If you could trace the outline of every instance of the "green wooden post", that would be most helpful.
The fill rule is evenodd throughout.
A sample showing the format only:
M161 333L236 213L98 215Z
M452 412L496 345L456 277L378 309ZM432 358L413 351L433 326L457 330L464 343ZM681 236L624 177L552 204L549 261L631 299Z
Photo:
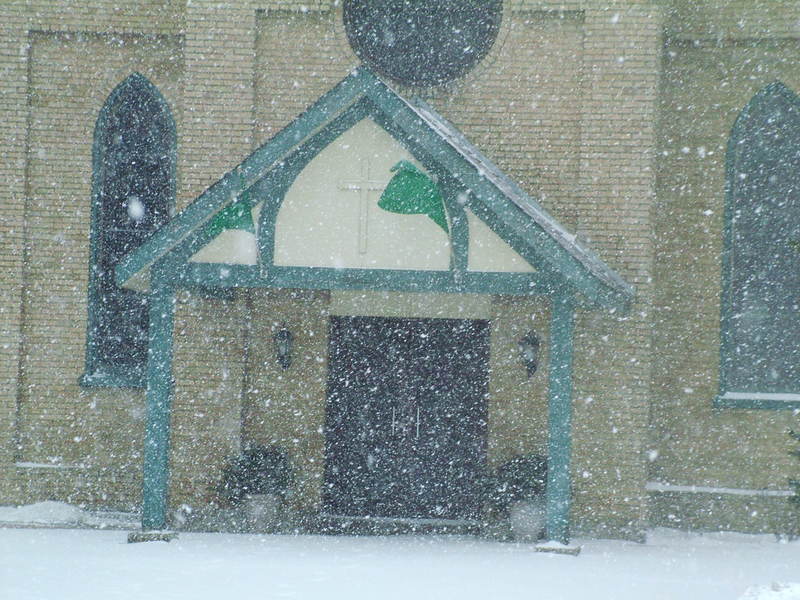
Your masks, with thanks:
M571 441L572 386L575 298L570 294L559 293L554 296L551 309L549 382L548 403L549 408L548 471L546 497L546 526L548 539L566 544L569 540L569 518L571 498L570 464Z
M143 530L163 529L166 524L166 514L169 473L169 448L172 383L172 347L174 304L174 292L171 286L164 283L162 279L154 275L151 279L149 314L149 345L148 349L146 402L147 408L144 454L142 523Z

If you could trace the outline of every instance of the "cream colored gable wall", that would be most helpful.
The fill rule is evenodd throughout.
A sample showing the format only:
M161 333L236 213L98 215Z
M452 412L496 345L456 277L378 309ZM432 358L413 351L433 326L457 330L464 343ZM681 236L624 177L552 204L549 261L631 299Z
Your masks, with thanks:
M409 152L371 119L364 119L343 134L320 153L302 172L287 193L276 220L274 264L284 266L307 266L345 268L448 270L450 265L450 242L446 233L425 215L401 215L388 212L376 206L382 191L393 176L391 169L399 160L407 160L421 167Z
M470 211L466 209L469 231L468 270L479 272L535 272L534 268L475 215Z
M253 265L257 264L257 244L256 237L252 232L236 229L229 229L223 231L215 238L191 257L190 262L220 263Z
M400 160L408 160L420 166L406 150L374 122L365 118L320 154L304 171L287 194L276 221L275 264L289 266L320 266L344 268L364 268L448 270L450 256L449 241L443 231L424 215L399 215L385 211L377 206L379 195L393 175L391 168ZM468 271L476 272L535 272L534 268L471 211L466 209L469 232ZM190 262L220 263L254 265L258 263L257 236L242 230L225 230L191 257ZM259 225L263 201L252 209L253 223Z

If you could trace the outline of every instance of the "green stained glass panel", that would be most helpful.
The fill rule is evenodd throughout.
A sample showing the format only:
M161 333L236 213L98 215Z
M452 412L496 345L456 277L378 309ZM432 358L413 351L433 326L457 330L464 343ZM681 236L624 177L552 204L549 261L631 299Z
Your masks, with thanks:
M401 214L424 214L429 217L448 234L449 230L441 192L433 180L409 161L401 160L392 169L395 174L383 192L378 203L379 207L390 212Z

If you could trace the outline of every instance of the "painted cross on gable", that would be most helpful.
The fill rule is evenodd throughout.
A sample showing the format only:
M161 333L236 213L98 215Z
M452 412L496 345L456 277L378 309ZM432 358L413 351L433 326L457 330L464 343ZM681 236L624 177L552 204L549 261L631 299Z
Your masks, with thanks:
M356 191L359 195L359 217L358 226L359 254L366 254L367 250L368 217L369 207L370 193L375 192L382 192L386 185L385 181L372 180L370 177L370 162L368 158L360 160L360 165L361 177L357 180L347 180L339 182L339 189L346 191Z

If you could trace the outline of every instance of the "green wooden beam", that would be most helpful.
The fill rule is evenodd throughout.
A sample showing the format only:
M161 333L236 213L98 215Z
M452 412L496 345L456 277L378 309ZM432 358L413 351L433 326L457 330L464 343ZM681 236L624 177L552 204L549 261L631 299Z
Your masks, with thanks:
M444 199L447 211L450 217L450 238L452 251L451 262L451 267L459 276L468 271L469 231L469 227L466 212L458 200L458 190L455 186L455 181L447 178L440 178L440 186L444 193Z
M571 294L560 292L553 296L551 309L548 405L549 410L548 419L549 428L548 449L548 472L546 494L546 529L548 539L566 544L569 540L570 509L571 503L571 481L570 476L573 352L576 302Z
M166 513L169 478L169 449L172 384L172 347L174 312L174 289L155 273L151 283L149 314L149 342L147 367L146 420L144 455L142 526L144 530L164 529L166 523Z
M552 282L537 273L488 273L445 271L422 271L379 269L340 269L317 267L296 267L276 266L268 267L266 274L262 275L258 266L200 263L190 263L170 272L168 281L176 287L213 289L218 288L283 288L376 290L422 292L527 295L549 295L555 287Z

